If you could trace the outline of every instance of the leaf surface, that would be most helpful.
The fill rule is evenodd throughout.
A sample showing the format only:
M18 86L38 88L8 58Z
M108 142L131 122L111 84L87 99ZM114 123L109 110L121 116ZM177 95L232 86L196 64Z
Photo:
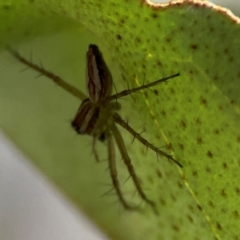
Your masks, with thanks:
M37 74L30 70L23 73L18 72L23 66L19 63L13 64L11 56L5 52L1 55L1 63L0 97L1 127L16 144L78 207L82 209L113 239L239 239L239 215L240 177L238 171L240 165L239 94L239 80L240 76L239 63L239 42L240 36L239 19L226 10L206 2L196 1L173 2L165 5L151 5L139 0L124 1L120 0L93 1L30 1L18 0L11 4L0 3L0 18L1 46L26 42L18 48L29 60L32 52L34 62L42 62L45 68L59 75L83 91L85 90L85 52L89 43L95 43L99 45L113 73L117 90L140 85L180 71L181 76L157 87L134 95L121 101L122 108L121 113L138 132L145 130L144 137L159 147L171 143L172 147L164 150L169 151L185 166L182 170L162 157L157 158L150 150L146 153L145 147L135 141L132 145L132 139L125 130L121 130L128 147L130 156L147 195L156 202L159 215L155 215L150 208L134 195L135 190L130 181L124 182L129 174L118 155L119 178L126 197L131 201L142 205L143 212L127 212L122 210L114 193L101 198L100 196L111 188L111 180L107 169L107 161L97 165L91 152L91 137L76 136L70 125L70 121L74 116L80 102L44 78L33 79ZM106 159L106 145L99 143L99 151L102 159Z

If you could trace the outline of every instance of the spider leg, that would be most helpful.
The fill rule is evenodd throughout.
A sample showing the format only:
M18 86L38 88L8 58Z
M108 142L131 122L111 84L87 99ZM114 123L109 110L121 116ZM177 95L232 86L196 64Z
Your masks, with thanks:
M96 145L98 138L94 136L93 135L93 140L92 149L94 156L97 162L100 162L97 150Z
M124 208L129 209L133 209L133 207L128 204L124 198L120 188L119 183L117 176L117 172L115 158L116 158L114 144L113 137L111 133L110 132L106 133L106 134L108 149L108 156L109 168L112 180L113 185L116 191L118 197Z
M138 192L141 198L151 206L155 213L157 213L156 207L154 202L148 199L148 198L143 191L137 176L135 172L134 168L131 162L131 160L128 154L122 137L119 131L115 125L113 123L112 130L112 131L116 141L118 147L121 155L126 166L130 174Z
M42 67L36 64L32 63L32 61L29 61L20 55L19 53L9 46L8 46L7 50L17 59L22 63L40 73L40 74L45 76L50 79L59 86L74 96L81 100L83 100L87 98L83 93L73 86L69 84L62 79L58 76L49 71L46 70Z
M108 97L106 97L105 101L108 102L128 95L139 91L144 89L149 88L163 82L165 82L173 78L180 76L180 73L178 73L173 75L172 75L158 80L145 85L143 84L142 86L130 89L124 90L120 92L115 94Z
M118 113L114 113L113 116L114 119L116 123L117 123L125 129L135 138L144 145L151 149L158 154L164 156L172 161L180 167L184 167L181 164L170 155L161 150L149 142L139 134L132 128L122 119Z

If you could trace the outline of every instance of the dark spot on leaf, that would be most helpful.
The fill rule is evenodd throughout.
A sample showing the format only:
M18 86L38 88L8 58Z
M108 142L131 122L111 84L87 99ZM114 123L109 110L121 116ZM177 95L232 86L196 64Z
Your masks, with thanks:
M172 40L171 38L166 38L166 40L169 44Z
M191 224L192 223L194 222L193 218L189 215L187 215L187 218Z
M216 222L216 226L218 230L222 230L222 225L221 227L220 223Z
M212 78L216 81L219 79L218 75L216 75Z
M202 138L201 137L197 137L197 141L196 139L197 143L197 144L201 145L203 142Z
M225 197L223 198L227 197L227 195L225 191L225 189L222 189L220 193L222 197Z
M178 180L178 184L177 182L179 188L182 189L183 187L183 183L179 181Z
M210 167L206 166L205 171L208 173L210 173L212 169Z
M147 24L149 20L149 18L147 17L145 17L144 20Z
M2 6L4 10L9 10L10 8L10 6L6 4L7 5L4 5Z
M192 173L192 175L196 177L197 175L198 177L198 174L196 170L193 170Z
M209 28L210 32L214 32L214 28L212 27Z
M166 113L163 109L161 112L161 113L163 117L166 117Z
M212 201L209 201L208 203L211 208L215 208L215 206Z
M200 103L206 107L207 105L207 100L205 98L201 97L200 98Z
M158 169L156 172L158 177L161 178L162 178L162 174Z
M184 120L181 120L180 125L184 130L186 128L186 124Z
M116 37L118 40L122 40L122 36L119 34L117 34Z
M179 227L173 224L172 227L173 230L177 232L179 232Z
M135 40L136 43L139 44L141 43L141 38L140 37L136 37Z
M226 162L223 162L223 168L225 169L229 168L228 167Z
M152 115L150 116L152 120L155 120L155 117Z
M181 142L180 144L178 144L180 149L183 150L184 150L184 146Z
M185 30L184 26L180 25L179 28L180 31L184 31Z
M157 134L155 135L156 139L159 139L160 141L161 137Z
M194 44L190 45L190 48L194 50L195 50L199 47L198 46L197 44Z
M227 212L226 208L222 207L224 208L221 208L221 213L223 214L227 213Z
M214 133L217 135L220 133L219 129L214 129Z
M194 211L194 207L193 209L192 205L188 205L188 207L191 212Z
M152 16L153 18L157 18L157 14L155 13L153 13Z
M227 54L229 53L229 49L227 47L225 50L224 48L224 53Z
M125 23L125 19L121 19L120 21L123 25Z
M197 203L197 208L201 211L202 211L202 207L198 204Z
M154 181L153 180L152 176L149 175L148 178L148 180L152 185Z
M143 93L146 98L148 98L148 93L146 91Z
M172 143L168 142L170 143L166 144L166 149L168 149L170 151L174 151L174 149Z
M236 140L237 140L238 143L240 143L240 135L238 135Z
M196 124L201 124L202 123L200 119L201 118L197 118L195 121Z
M161 205L166 205L166 204L165 200L161 198L160 201Z
M160 68L162 65L162 64L158 59L157 64Z
M239 195L240 195L240 188L238 187L236 187L235 190L236 194Z
M172 95L175 94L175 89L171 87L170 90L170 91Z
M209 158L213 158L213 155L211 151L209 151L208 150L207 155Z
M177 198L176 200L176 197L172 194L170 195L173 201L176 202Z
M235 210L234 212L233 210L233 215L235 219L239 219L239 214L237 210Z

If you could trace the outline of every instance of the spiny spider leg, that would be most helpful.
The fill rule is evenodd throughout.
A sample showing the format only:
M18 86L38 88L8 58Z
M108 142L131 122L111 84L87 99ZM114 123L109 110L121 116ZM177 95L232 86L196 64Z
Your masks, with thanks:
M170 155L161 150L150 143L144 138L139 134L132 128L121 118L119 114L115 112L113 115L113 117L116 123L117 123L125 129L135 138L144 145L148 147L157 153L157 154L162 155L169 159L175 163L180 167L184 167L181 164Z
M120 201L124 207L124 208L129 209L133 209L133 207L128 204L124 198L120 188L119 183L117 176L117 172L115 159L116 157L114 145L112 133L108 132L107 135L108 153L108 158L109 168L112 180L112 182L117 194Z
M31 68L45 76L50 79L59 86L74 96L81 100L83 100L87 98L83 93L73 86L69 84L58 76L49 71L48 71L41 67L27 60L23 57L16 51L13 48L9 47L8 46L8 51L12 54L21 62Z
M96 147L96 143L98 138L94 137L93 136L93 141L92 148L94 156L97 162L100 162L98 154Z
M148 199L148 198L143 191L141 186L140 185L138 178L136 174L130 158L128 154L122 137L117 127L113 124L112 127L112 131L116 141L118 147L121 155L126 166L131 176L135 186L141 198L150 205L155 212L156 213L158 213L154 202Z
M165 82L170 79L180 76L180 73L179 73L172 75L161 79L142 86L130 89L124 90L120 92L110 96L106 97L105 101L112 101L112 100L120 98L126 96L135 92L137 92L144 89L149 88L158 84L161 83Z

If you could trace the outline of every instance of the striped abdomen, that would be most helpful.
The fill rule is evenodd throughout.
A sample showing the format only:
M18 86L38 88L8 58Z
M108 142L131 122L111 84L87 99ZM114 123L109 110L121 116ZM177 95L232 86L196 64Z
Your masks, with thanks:
M94 105L89 99L85 99L80 106L76 115L73 121L72 122L72 127L80 134L84 134L93 135L93 131L96 123L98 119L99 115L100 108L99 107Z

